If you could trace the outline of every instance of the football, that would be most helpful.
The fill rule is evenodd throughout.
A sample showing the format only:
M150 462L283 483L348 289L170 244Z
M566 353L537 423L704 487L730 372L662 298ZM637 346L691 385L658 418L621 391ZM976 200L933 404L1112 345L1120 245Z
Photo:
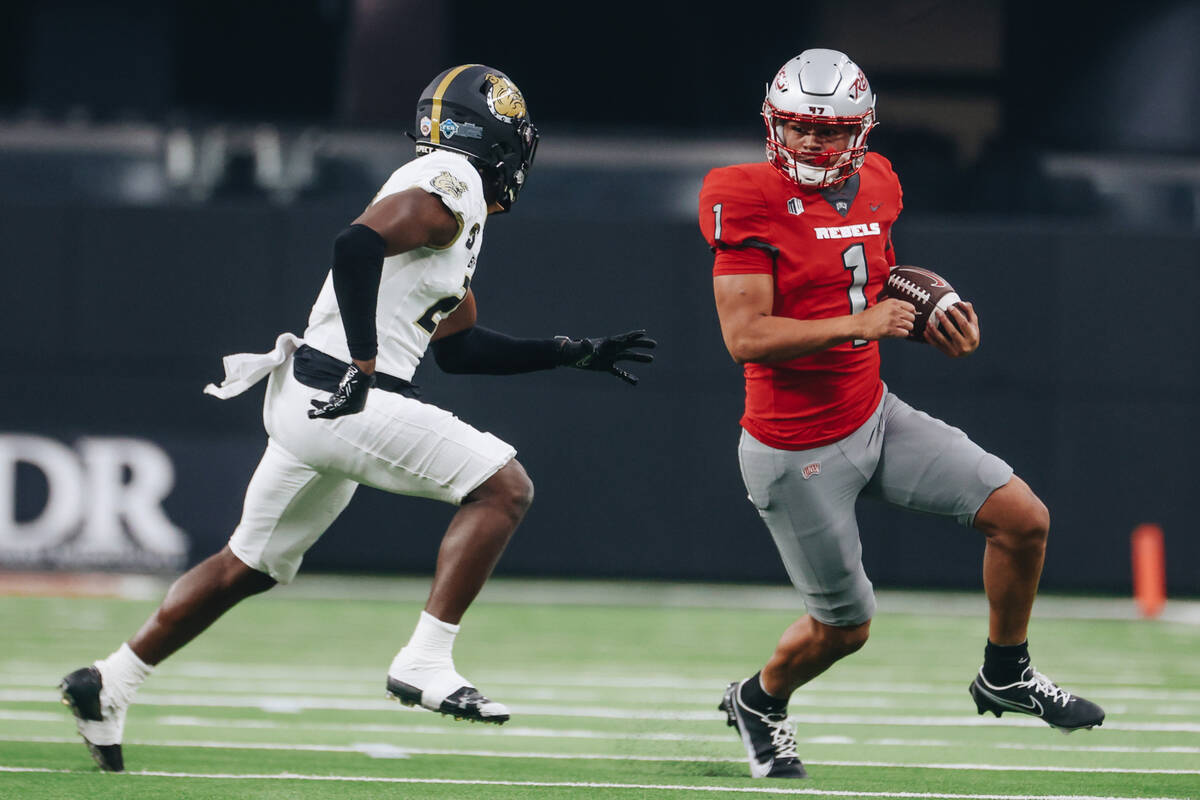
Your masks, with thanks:
M935 309L946 313L951 306L962 300L950 284L941 276L929 270L912 266L893 266L887 280L877 299L879 301L889 298L894 298L907 301L916 307L916 317L913 329L907 338L911 340L924 341L925 328Z

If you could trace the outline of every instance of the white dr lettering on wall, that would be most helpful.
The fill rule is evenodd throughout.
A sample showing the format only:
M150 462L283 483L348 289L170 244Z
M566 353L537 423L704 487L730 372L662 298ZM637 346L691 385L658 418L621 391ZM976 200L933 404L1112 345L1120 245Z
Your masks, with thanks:
M178 568L186 560L187 536L166 517L161 505L174 486L174 467L168 455L158 445L142 439L89 437L78 440L74 450L51 438L25 434L0 434L0 564L91 567ZM18 466L24 464L42 473L47 489L44 505L32 519L18 519Z

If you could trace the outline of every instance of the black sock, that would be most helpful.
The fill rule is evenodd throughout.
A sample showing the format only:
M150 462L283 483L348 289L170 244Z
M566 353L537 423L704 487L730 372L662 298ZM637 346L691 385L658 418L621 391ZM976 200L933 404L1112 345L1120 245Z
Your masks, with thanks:
M993 644L989 639L985 648L985 659L983 667L983 673L986 680L994 685L1000 686L1014 683L1020 680L1024 671L1030 664L1027 641L1017 645L1006 646Z
M747 680L741 685L740 692L741 701L750 708L763 714L786 714L788 700L775 697L767 693L761 684L761 671Z

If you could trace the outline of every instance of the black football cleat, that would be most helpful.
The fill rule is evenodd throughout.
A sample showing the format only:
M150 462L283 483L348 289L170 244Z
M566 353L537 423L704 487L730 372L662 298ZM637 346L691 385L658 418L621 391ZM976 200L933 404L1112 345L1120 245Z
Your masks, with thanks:
M994 685L987 681L981 669L968 689L980 714L990 711L998 718L1006 711L1031 715L1041 718L1049 725L1067 734L1080 728L1089 729L1102 725L1105 715L1104 710L1094 703L1063 690L1031 665L1024 670L1019 681L1003 686Z
M95 761L103 771L122 772L124 768L121 741L126 708L115 705L103 687L101 675L95 665L74 671L61 680L59 686L62 693L62 703L70 707L76 719L77 728Z
M797 753L797 745L794 732L787 720L786 714L764 714L746 706L740 699L740 688L743 681L730 683L717 709L726 712L728 725L736 729L747 752L752 777L803 779L807 777L807 773Z
M451 668L436 669L411 669L399 671L398 675L388 674L386 685L387 696L409 706L420 706L439 713L453 717L457 720L502 724L510 719L509 709L502 704L488 699Z

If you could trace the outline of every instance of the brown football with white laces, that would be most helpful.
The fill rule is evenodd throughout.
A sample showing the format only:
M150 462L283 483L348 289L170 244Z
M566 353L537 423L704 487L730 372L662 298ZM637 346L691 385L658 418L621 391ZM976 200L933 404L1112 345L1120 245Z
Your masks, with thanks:
M925 328L935 311L940 311L947 315L950 307L961 302L961 298L945 278L929 270L912 266L893 266L890 271L888 278L876 301L892 298L910 302L916 308L916 317L913 329L907 338L918 341L924 341Z

